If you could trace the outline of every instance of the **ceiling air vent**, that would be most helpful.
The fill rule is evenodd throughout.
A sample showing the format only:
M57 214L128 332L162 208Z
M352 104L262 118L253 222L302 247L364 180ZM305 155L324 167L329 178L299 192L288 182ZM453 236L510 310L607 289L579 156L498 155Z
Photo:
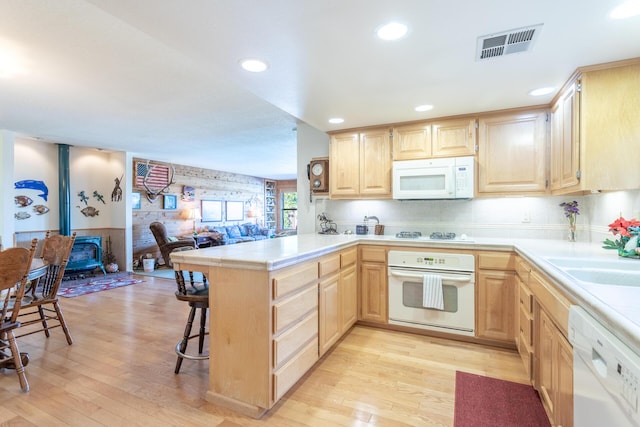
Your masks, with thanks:
M540 24L531 26L510 30L479 37L477 43L477 51L476 60L482 60L494 58L510 54L530 51L542 28L543 24Z

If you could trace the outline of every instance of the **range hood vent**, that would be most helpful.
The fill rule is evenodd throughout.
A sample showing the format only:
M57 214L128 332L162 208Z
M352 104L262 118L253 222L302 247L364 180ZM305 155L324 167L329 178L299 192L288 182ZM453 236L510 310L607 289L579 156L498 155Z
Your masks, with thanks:
M477 47L476 60L484 60L499 57L510 54L526 52L531 50L542 28L543 24L536 25L515 29L478 37L477 42Z

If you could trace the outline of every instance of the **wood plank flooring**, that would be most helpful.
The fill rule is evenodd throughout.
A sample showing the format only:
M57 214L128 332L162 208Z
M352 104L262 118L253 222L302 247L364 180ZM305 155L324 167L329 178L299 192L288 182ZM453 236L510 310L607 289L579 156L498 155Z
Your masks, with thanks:
M395 426L453 425L455 371L460 370L525 383L526 375L519 356L512 351L416 335L356 326L261 420L254 420L216 406L204 400L208 382L208 362L184 360L180 375L174 375L175 356L174 348L182 334L188 311L187 305L175 300L173 280L137 276L146 282L60 301L75 343L68 347L61 329L54 329L50 338L36 334L19 339L20 350L29 352L31 359L26 371L31 388L29 393L21 393L15 371L9 370L0 371L0 425L70 426L214 426L227 427L250 426Z

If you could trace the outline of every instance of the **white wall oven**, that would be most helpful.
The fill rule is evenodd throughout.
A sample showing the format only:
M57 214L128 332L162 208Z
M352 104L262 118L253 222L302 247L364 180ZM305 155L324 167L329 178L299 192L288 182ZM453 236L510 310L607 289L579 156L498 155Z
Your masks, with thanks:
M469 254L401 251L392 251L388 252L389 323L398 325L462 335L473 336L475 321L474 310L475 300L475 257Z

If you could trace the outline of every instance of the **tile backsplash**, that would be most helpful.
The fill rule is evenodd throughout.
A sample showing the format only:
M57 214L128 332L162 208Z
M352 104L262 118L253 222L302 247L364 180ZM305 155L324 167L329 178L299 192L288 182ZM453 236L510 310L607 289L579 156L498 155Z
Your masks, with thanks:
M341 201L318 197L315 201L316 214L323 212L336 223L340 233L349 230L355 231L355 225L363 224L364 216L376 216L385 227L385 234L391 235L401 231L421 231L425 236L435 231L452 231L458 234L464 233L472 237L500 237L566 239L568 222L559 204L565 201L578 200L580 211L577 220L577 231L578 241L589 242L599 242L612 235L608 232L608 225L621 215L626 218L640 218L640 190L590 194L582 196L477 198L472 200L440 200L418 201L376 200Z

